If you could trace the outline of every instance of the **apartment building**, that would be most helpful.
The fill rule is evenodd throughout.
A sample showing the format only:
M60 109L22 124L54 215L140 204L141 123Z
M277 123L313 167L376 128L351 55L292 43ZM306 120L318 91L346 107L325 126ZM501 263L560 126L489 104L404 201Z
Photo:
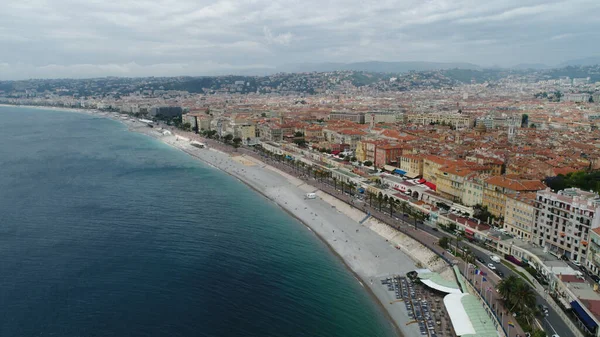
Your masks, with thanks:
M438 174L440 168L447 165L451 165L455 163L453 160L433 155L428 155L423 157L423 178L429 182L436 184Z
M459 165L451 164L440 168L436 180L437 192L441 194L444 197L456 202L461 201L463 197L464 185L467 176L473 175L473 171Z
M596 275L600 275L600 228L593 228L589 233L590 233L588 250L585 265L588 270L592 272Z
M256 137L256 129L254 125L245 123L247 124L235 124L233 127L234 132L233 133L234 137L238 137L242 139L245 143L248 139L252 139Z
M472 118L466 115L455 113L424 113L420 114L412 114L406 115L405 120L409 123L413 123L423 125L428 125L432 123L437 123L451 125L457 128L468 128L472 126L473 122Z
M483 203L483 189L485 176L480 176L472 175L465 177L464 185L464 189L462 197L462 203L467 206L472 206Z
M527 241L531 241L533 236L533 227L535 220L535 211L536 193L518 193L506 195L506 200L504 222L503 227L510 233Z
M536 212L533 233L535 242L544 247L551 253L558 257L565 257L582 264L587 265L588 246L590 239L591 230L600 227L600 197L596 193L588 192L575 188L554 192L549 189L537 192L535 207Z
M376 147L375 162L376 167L384 167L382 166L392 163L396 163L397 165L397 160L403 153L407 148L403 145L399 145L388 144L382 145Z
M345 120L353 122L360 124L365 124L365 113L343 112L331 112L329 116L329 120Z
M482 201L482 205L487 207L490 213L499 218L505 216L506 194L512 194L530 192L534 192L545 189L546 187L541 181L537 180L514 179L503 176L492 176L484 180L484 187Z
M408 177L415 177L423 175L423 157L418 155L410 154L403 154L398 158L398 162L400 169L406 172Z
M321 141L324 139L323 134L323 127L319 125L311 125L306 127L305 127L303 131L305 138L305 140L310 141Z
M259 134L261 139L268 141L282 141L283 139L283 129L280 125L276 124L274 125L264 124L259 127Z
M389 145L389 141L385 140L363 140L359 143L361 143L361 147L360 151L364 151L364 160L367 160L376 163L376 156L377 148L378 146ZM358 142L357 144L357 152L359 147Z

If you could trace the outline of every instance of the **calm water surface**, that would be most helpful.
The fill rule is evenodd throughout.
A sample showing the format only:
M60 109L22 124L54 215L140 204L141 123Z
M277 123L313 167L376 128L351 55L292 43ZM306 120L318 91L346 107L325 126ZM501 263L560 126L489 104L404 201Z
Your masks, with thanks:
M283 337L306 336L394 336L393 330L380 309L345 268L311 232L273 204L231 177L194 160L184 154L148 137L127 132L125 126L113 121L74 113L0 107L0 336L272 336Z

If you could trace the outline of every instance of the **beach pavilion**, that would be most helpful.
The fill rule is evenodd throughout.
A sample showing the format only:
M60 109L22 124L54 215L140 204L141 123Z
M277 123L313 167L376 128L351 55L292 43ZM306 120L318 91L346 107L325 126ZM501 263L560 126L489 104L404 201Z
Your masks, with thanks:
M457 336L466 337L498 337L502 335L499 332L495 321L491 319L478 298L474 295L461 291L461 287L466 290L466 285L459 286L457 282L443 278L440 274L433 272L428 269L416 269L417 276L422 283L428 287L447 294L443 298L444 305L447 311L454 330ZM454 267L456 273L461 273Z

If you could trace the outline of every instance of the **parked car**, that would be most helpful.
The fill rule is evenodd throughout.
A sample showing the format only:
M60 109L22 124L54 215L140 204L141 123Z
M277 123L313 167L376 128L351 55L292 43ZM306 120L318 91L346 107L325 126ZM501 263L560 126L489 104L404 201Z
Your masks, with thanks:
M480 257L478 256L474 259L477 259L475 260L483 264L485 261Z
M500 261L501 261L499 257L495 255L490 255L490 258L493 262L500 263Z
M495 272L499 277L503 277L504 276L503 272L499 270L495 270Z
M600 283L600 277L599 277L595 275L590 275L590 277L595 281L593 282Z
M496 270L496 268L494 264L490 263L487 265L488 268L492 270Z

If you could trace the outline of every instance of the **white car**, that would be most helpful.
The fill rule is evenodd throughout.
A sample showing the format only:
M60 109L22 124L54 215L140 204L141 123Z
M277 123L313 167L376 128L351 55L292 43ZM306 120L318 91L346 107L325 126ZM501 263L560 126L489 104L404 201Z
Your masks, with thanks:
M490 262L487 266L489 269L494 270L496 269L495 265L491 263Z

